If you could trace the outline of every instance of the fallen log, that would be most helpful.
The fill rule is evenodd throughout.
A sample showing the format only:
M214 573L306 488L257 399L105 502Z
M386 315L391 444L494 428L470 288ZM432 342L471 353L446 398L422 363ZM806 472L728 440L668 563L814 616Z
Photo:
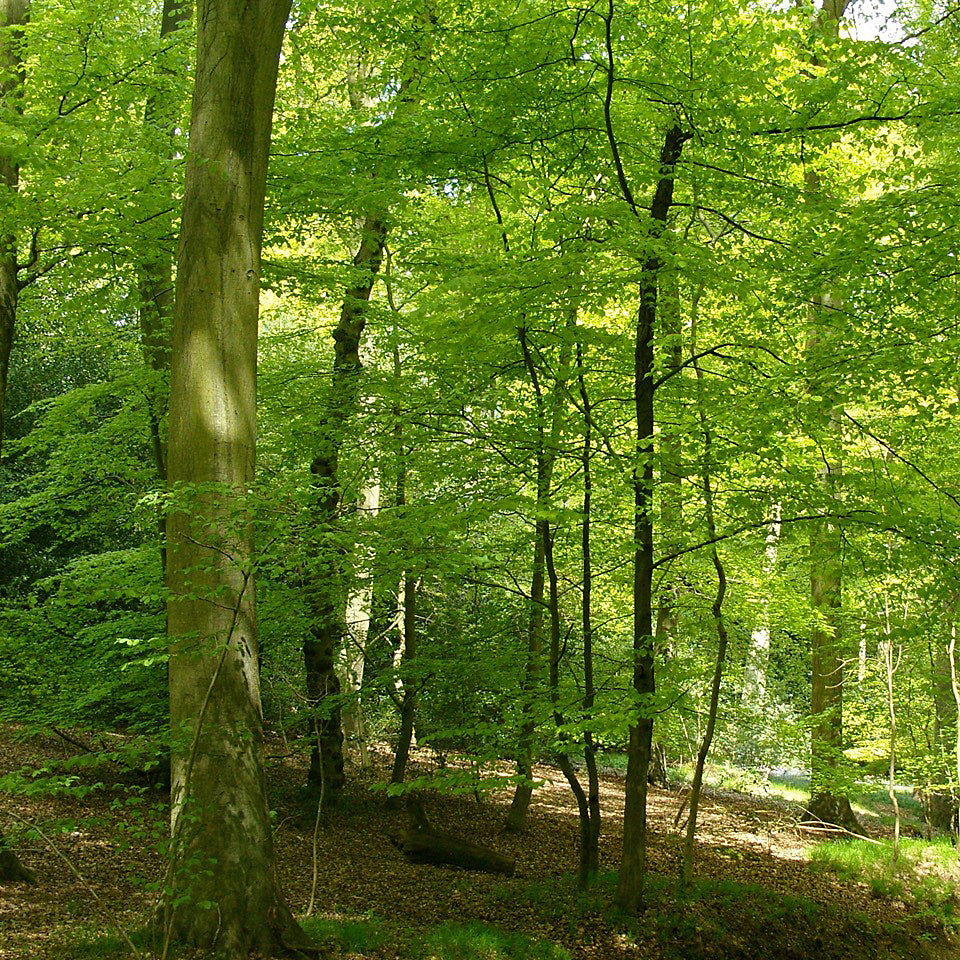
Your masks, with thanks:
M399 837L391 837L391 841L412 862L451 867L512 876L515 870L515 859L491 849L433 829L427 820L422 803L418 797L410 797L406 803L412 822L409 828Z
M413 862L431 864L512 876L515 870L515 859L483 846L471 843L450 835L411 827L395 843L404 855Z

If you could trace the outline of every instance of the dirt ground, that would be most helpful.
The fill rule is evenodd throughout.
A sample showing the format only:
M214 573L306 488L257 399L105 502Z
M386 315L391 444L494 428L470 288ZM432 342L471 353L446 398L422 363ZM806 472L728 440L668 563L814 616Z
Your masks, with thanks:
M558 770L538 768L545 784L535 792L528 831L520 836L501 833L509 795L429 797L426 804L433 826L517 858L513 878L409 863L389 840L406 826L406 814L387 810L383 793L369 788L385 774L387 755L373 752L373 770L350 769L350 783L339 806L323 818L317 836L316 913L338 920L374 918L386 933L375 946L343 955L399 960L424 956L422 933L445 923L482 923L561 945L575 960L768 960L889 960L939 960L960 955L960 944L949 942L932 920L915 916L903 902L875 898L865 885L842 882L806 863L805 852L816 841L796 831L799 808L776 797L760 798L726 792L707 795L701 805L696 873L709 881L681 902L673 885L660 880L678 875L682 825L675 822L681 799L677 792L652 788L649 807L651 894L635 924L614 915L607 901L612 876L604 875L591 895L579 895L570 876L576 865L578 836L575 804ZM82 945L118 928L143 928L155 899L148 886L163 873L153 841L164 833L165 795L154 787L109 784L113 772L100 766L77 771L80 784L108 783L81 796L0 796L0 829L16 837L25 820L45 834L21 838L16 849L22 861L37 873L37 884L0 886L0 960L71 960L104 955ZM305 913L313 887L315 804L303 791L305 761L276 744L268 771L281 882L295 914ZM0 773L64 760L78 751L53 734L24 740L9 729L0 731ZM623 779L611 771L602 780L601 870L613 871L619 861Z

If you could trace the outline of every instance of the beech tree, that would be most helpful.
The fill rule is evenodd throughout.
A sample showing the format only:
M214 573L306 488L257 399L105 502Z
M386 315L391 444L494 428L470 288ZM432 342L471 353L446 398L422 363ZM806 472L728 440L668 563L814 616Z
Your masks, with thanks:
M165 911L166 936L229 958L244 957L253 949L269 954L305 944L277 884L264 776L263 733L258 667L253 545L246 498L254 478L256 435L256 366L264 191L280 48L290 0L276 0L240 7L226 0L202 0L198 5L198 47L178 264L172 354L169 477L177 507L169 519L170 720L172 731L172 842Z

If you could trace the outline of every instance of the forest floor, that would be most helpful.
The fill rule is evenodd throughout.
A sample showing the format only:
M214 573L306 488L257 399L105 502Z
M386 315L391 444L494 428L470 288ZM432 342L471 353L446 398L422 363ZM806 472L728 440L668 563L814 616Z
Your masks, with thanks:
M406 814L387 810L383 793L369 788L385 775L386 756L375 753L372 771L350 770L350 784L338 806L323 817L316 833L316 907L307 929L330 944L332 955L356 960L774 960L938 960L960 956L960 943L945 931L942 913L909 898L907 902L864 883L843 880L807 860L815 840L796 828L800 807L779 797L713 791L702 800L694 886L682 897L676 885L681 850L680 791L652 788L649 803L650 871L646 904L637 918L623 917L610 904L620 843L623 778L612 770L603 776L602 873L591 890L579 892L574 881L578 838L576 809L560 771L544 766L536 772L545 782L535 793L526 834L502 834L509 795L430 796L425 804L433 826L516 857L516 875L508 877L409 863L390 841L406 827ZM155 899L149 888L162 874L157 841L165 832L166 804L162 790L115 781L109 765L71 769L72 793L0 794L0 826L37 877L37 884L0 886L0 960L76 960L133 955L119 931L143 930ZM268 768L281 882L294 912L304 915L311 897L316 805L303 791L304 761L297 755L273 757ZM76 749L53 734L24 738L13 728L0 728L0 773L41 766L54 776ZM878 839L889 835L882 808L865 815L865 830Z

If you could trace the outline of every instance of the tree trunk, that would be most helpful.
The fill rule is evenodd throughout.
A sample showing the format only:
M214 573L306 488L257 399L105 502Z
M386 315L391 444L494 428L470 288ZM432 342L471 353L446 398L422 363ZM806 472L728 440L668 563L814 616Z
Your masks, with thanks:
M367 769L370 764L368 752L367 733L362 701L362 690L367 638L369 633L373 592L372 551L365 556L366 568L359 573L347 597L345 616L346 638L339 660L341 687L346 693L342 718L345 737L356 746L362 768ZM374 518L380 509L380 485L374 478L362 488L358 508L368 518Z
M689 886L693 872L694 850L699 806L706 760L712 743L718 714L719 699L728 645L728 634L723 615L723 603L726 592L726 575L716 544L717 536L711 471L712 434L704 406L703 373L697 359L697 305L696 300L691 315L691 354L697 381L698 413L704 440L702 475L704 506L708 540L713 542L711 555L717 578L717 589L712 609L718 640L714 671L711 684L707 723L699 749L689 796L689 813L683 853L681 880L683 887Z
M810 524L810 568L811 602L816 619L811 633L811 798L809 811L815 818L857 832L861 832L841 781L840 770L843 745L842 707L843 697L843 664L839 610L841 606L842 537L836 524L825 518ZM839 305L828 291L812 299L809 310L810 326L807 348L808 358L813 359L825 338ZM817 398L818 414L831 441L840 447L840 420L830 385L818 369L812 369L809 390ZM814 27L828 40L839 37L839 23L850 0L822 0ZM821 476L828 505L836 502L841 469L839 458L831 459L829 450L825 450ZM812 167L805 172L805 191L809 199L821 194L821 181L816 169Z
M15 330L19 295L16 224L15 218L0 227L0 466L2 466L2 444L5 427L5 406L10 360ZM17 98L24 79L19 46L22 36L22 28L28 20L30 7L29 0L0 0L0 97L4 102ZM0 189L14 196L19 188L19 164L5 152L0 158Z
M549 436L546 427L547 410L537 370L530 352L526 327L521 327L518 332L523 359L534 389L537 419L536 470L537 481L535 539L529 603L527 660L524 679L524 717L518 749L517 771L524 778L516 787L505 826L507 832L523 832L526 828L529 805L532 795L533 742L535 730L533 715L537 689L541 682L545 600L545 574L546 548L550 534L545 512L549 508L553 474L561 421L562 401L562 371L569 365L570 343L565 333L560 349L557 378L551 396Z
M581 460L583 479L583 514L581 530L582 572L581 624L583 637L584 683L582 705L587 724L591 723L596 693L594 675L592 611L592 566L591 543L592 477L592 412L584 374L582 346L577 343L577 362L578 384L584 419L584 433ZM588 782L587 801L589 824L586 849L581 848L580 883L584 886L599 871L599 840L601 829L601 811L599 799L599 779L596 760L597 747L590 727L584 732L584 756Z
M367 214L360 227L360 241L352 262L355 281L344 293L339 321L333 332L334 360L325 414L310 469L314 488L312 511L313 553L320 554L324 537L331 533L341 499L339 458L349 425L357 407L362 369L360 346L366 323L373 286L384 257L388 229L384 211L374 210ZM343 737L339 699L340 683L334 666L344 637L341 616L343 587L336 552L327 549L327 555L305 590L313 622L303 645L308 700L319 716L319 741L312 751L308 781L323 788L326 795L334 800L344 784ZM423 65L429 54L429 34L425 49L416 49L397 90L394 119L415 110ZM360 102L352 89L351 101L355 106Z
M624 910L635 913L641 901L646 868L647 780L651 754L654 717L652 701L656 692L652 601L654 560L653 525L654 473L654 334L657 309L657 287L662 260L654 254L642 263L639 305L637 315L634 379L636 430L636 465L633 478L634 507L633 658L632 690L635 696L634 719L629 728L628 759L625 789L624 827L621 866L618 881L617 901ZM688 136L676 125L666 132L660 158L660 176L650 209L651 233L657 237L662 235L673 199L674 169ZM625 190L625 198L636 211L631 192ZM607 84L613 84L612 64ZM607 21L609 51L611 22Z
M251 518L244 500L254 480L256 428L256 361L264 191L277 69L290 0L268 0L240 6L227 0L201 0L198 6L198 48L178 264L172 359L169 476L176 505L169 521L168 619L171 642L169 673L172 741L171 798L172 839L165 911L165 938L227 958L245 958L253 949L268 954L306 942L278 888L265 784L262 718L259 685Z
M411 747L416 739L414 729L417 686L408 676L403 682L400 694L400 726L397 745L391 775L391 784L403 784L405 773ZM398 650L401 668L407 667L415 661L417 653L416 613L417 581L409 572L405 572L403 580L402 605L401 649Z
M348 423L358 406L361 372L360 345L374 282L382 262L387 233L386 226L379 217L371 215L366 218L361 231L361 242L352 262L362 278L345 293L339 322L333 333L335 353L330 394L317 452L311 464L314 487L312 526L315 538L331 532L340 503L339 458ZM307 592L313 622L304 643L304 658L308 699L318 714L318 742L313 748L308 779L333 801L345 784L340 696L341 684L336 671L336 662L342 646L344 627L341 614L343 585L336 551L326 546L327 559L312 576Z
M758 620L752 630L744 672L744 679L741 697L743 705L757 712L762 711L766 696L767 674L770 649L770 626L769 599L765 599ZM762 572L765 579L772 575L776 567L781 527L781 503L773 503L772 519L769 525L765 545Z

